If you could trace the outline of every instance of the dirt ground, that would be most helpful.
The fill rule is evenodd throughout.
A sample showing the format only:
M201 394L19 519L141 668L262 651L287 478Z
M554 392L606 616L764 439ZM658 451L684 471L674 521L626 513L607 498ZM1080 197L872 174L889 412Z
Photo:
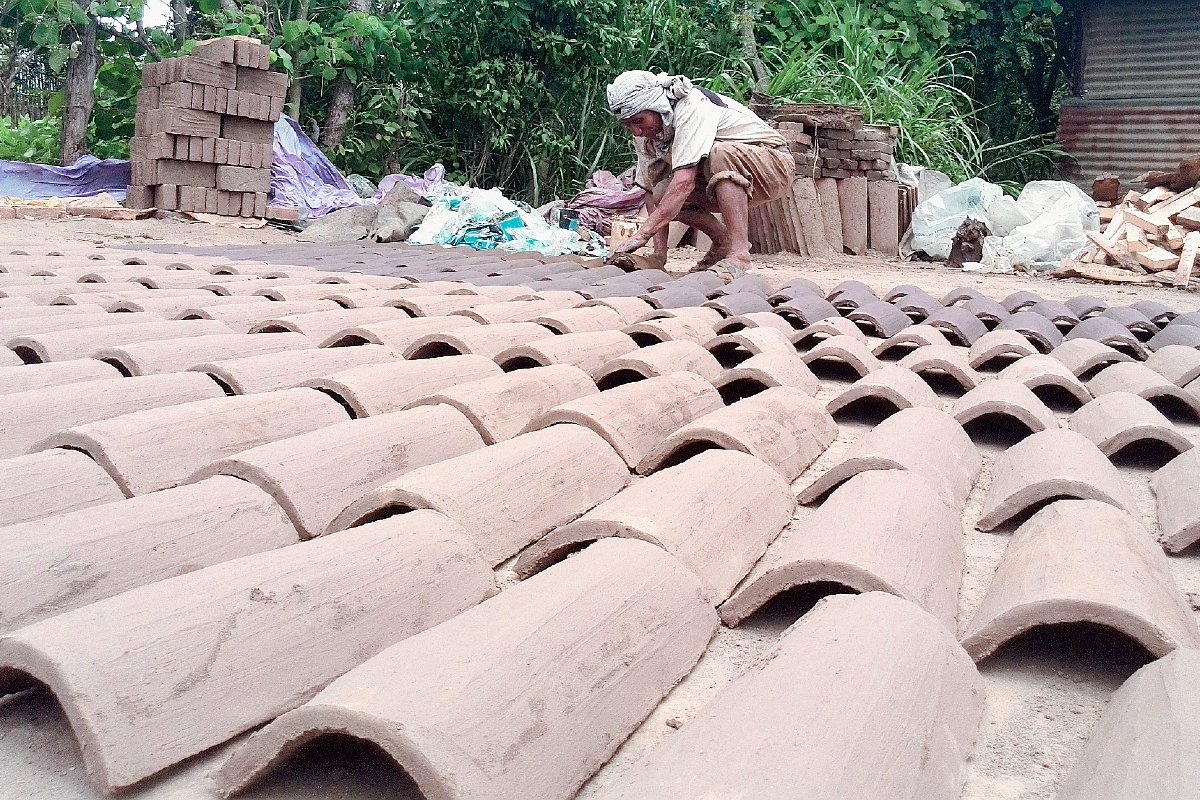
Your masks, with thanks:
M966 800L1049 800L1073 764L1115 689L1150 657L1135 644L1107 630L1073 627L1035 632L1016 639L979 665L987 691L986 707L962 797ZM769 654L779 634L815 601L801 593L783 597L735 629L721 628L700 662L577 796L586 800L622 777L631 765L689 721L729 683ZM756 271L777 287L798 276L812 279L828 290L842 280L857 278L881 293L902 282L916 284L936 297L965 284L997 299L1021 288L1058 300L1085 293L1123 304L1150 298L1187 312L1200 308L1198 295L1171 289L1119 287L1018 276L971 276L942 267L851 257L818 261L782 255L756 258ZM0 797L58 800L98 800L102 796L88 786L70 727L52 697L42 692L27 692L0 701ZM420 798L408 779L378 751L343 741L312 745L305 758L296 759L244 796L277 800ZM35 240L102 241L108 246L144 243L251 244L288 241L290 235L276 229L242 230L156 221L132 223L87 220L80 222L0 222L0 245ZM978 607L1014 529L982 534L974 530L995 461L1008 442L981 442L985 468L962 513L966 567L959 598L959 629L963 630ZM210 774L243 736L153 778L126 796L139 800L214 800ZM841 419L839 439L794 484L797 492L829 468L869 426L863 420ZM1157 534L1153 499L1147 481L1157 463L1121 463L1121 473L1136 497L1144 524ZM1194 548L1169 560L1177 584L1200 609L1200 553ZM819 400L828 402L850 383L824 377ZM684 272L698 254L684 250L673 255L669 269ZM1176 421L1178 429L1200 446L1200 425ZM800 507L782 542L811 510ZM513 580L501 567L502 584ZM948 393L942 397L948 406L955 398ZM1069 409L1054 409L1063 418Z

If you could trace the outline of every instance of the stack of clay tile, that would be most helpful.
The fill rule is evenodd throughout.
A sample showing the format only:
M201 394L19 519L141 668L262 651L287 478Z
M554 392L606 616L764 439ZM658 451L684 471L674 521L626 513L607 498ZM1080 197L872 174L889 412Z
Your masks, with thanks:
M270 191L274 122L279 119L287 86L287 75L269 70L269 47L247 37L231 36L199 42L188 55L145 64L141 88L138 93L134 137L131 141L131 183L126 193L129 208L152 208L260 218L268 215L267 196Z
M710 274L627 273L566 258L420 247L304 244L170 253L93 248L4 247L0 267L0 696L42 685L66 711L54 717L36 692L6 698L0 729L38 732L0 736L0 764L18 763L26 793L85 772L93 794L231 796L312 755L303 744L331 733L374 743L426 797L572 800L587 781L589 798L792 796L954 799L1007 729L981 724L992 686L1010 714L1013 665L999 677L975 666L1032 628L1054 637L1064 623L1096 623L1138 642L1151 662L1122 686L1082 754L1059 775L1068 798L1182 796L1200 762L1200 630L1172 571L1199 537L1200 316L1148 302L1123 307L1087 295L1060 302L1022 291L997 300L965 287L938 299L910 284L881 293L852 280L827 290L803 279L776 290L757 274L725 284ZM825 594L851 592L799 609L776 639L738 629L793 588ZM1125 468L1130 452L1165 462L1153 473ZM315 758L306 781L342 769ZM67 724L81 747L55 738ZM1139 504L1131 484L1158 502Z

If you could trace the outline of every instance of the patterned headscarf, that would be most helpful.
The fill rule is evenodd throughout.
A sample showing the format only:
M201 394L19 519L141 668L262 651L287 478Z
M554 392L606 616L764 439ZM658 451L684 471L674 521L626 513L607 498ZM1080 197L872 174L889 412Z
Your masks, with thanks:
M626 119L646 110L654 111L662 115L664 127L672 127L673 107L676 102L686 96L693 88L692 82L685 76L662 73L655 74L645 70L631 70L620 74L607 88L607 98L612 113L620 119Z

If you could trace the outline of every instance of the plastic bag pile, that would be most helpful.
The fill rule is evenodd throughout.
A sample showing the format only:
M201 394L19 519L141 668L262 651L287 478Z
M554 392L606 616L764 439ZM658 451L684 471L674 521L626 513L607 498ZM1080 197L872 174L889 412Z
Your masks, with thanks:
M1015 200L995 184L976 178L945 190L919 205L913 212L911 246L937 260L949 257L955 233L968 217L983 222L991 234L984 241L982 262L978 265L965 265L964 270L989 272L1012 272L1015 266L1036 270L1055 268L1062 259L1075 259L1092 247L1086 233L1100 230L1099 211L1093 200L1073 184L1063 181L1036 181L1028 183Z

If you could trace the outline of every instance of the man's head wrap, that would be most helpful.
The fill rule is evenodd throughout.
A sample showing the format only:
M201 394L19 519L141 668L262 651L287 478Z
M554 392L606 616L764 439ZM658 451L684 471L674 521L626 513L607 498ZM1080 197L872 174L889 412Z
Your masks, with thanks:
M694 86L686 76L661 73L656 74L642 70L631 70L620 74L607 88L607 97L611 112L623 121L643 111L654 111L662 115L664 127L672 127L673 105L688 94Z

